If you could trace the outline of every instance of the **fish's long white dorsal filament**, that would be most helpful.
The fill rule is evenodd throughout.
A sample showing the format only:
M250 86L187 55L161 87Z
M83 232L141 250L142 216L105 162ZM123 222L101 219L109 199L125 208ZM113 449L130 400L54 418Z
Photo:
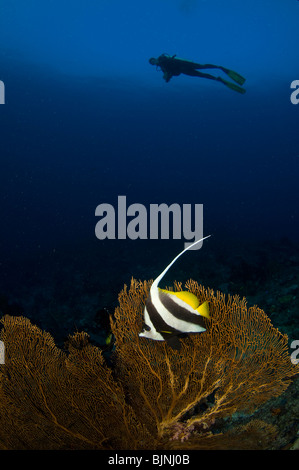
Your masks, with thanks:
M179 257L183 255L186 251L190 249L197 244L210 237L212 235L209 235L205 237L199 240L198 240L186 248L174 258L171 262L163 271L155 280L152 285L151 289L156 288L157 288L159 283L169 269L176 261Z

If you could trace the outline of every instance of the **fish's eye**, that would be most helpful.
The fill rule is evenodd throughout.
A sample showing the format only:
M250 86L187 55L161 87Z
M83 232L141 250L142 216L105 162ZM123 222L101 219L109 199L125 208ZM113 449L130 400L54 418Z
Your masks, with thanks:
M145 331L150 331L151 329L148 325L144 324L144 326L143 326Z

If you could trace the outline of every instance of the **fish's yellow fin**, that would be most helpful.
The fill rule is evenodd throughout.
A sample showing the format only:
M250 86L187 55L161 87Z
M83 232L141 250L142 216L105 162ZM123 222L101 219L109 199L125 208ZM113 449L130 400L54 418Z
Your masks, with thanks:
M210 319L209 308L208 302L206 301L205 301L196 309L198 313L202 316L207 317L205 318Z
M112 333L110 333L107 337L105 341L106 345L110 345L112 341Z
M187 291L183 291L175 292L162 289L158 289L168 294L174 295L175 296L183 301L196 310L199 306L199 301L197 297L193 294Z

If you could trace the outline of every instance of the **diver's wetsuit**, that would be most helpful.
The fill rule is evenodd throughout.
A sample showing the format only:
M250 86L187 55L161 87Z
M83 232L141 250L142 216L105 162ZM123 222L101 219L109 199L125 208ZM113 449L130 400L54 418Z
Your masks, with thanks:
M212 78L216 78L211 75L207 74L202 74L196 69L215 68L222 68L209 64L203 65L193 62L177 58L174 56L170 56L163 54L157 58L157 66L160 67L164 74L163 78L164 78L167 83L173 76L177 76L181 74L184 74L192 76L198 76L207 75Z
M184 59L176 58L176 56L170 56L166 54L162 54L156 59L152 58L148 61L153 65L155 65L161 69L163 73L163 78L168 83L173 76L178 76L181 74L206 78L222 82L223 83L230 88L241 93L245 93L245 89L241 88L233 83L226 81L220 77L216 77L210 74L201 72L197 69L220 69L236 82L241 85L245 82L245 78L234 72L224 67L211 64L201 64L190 61Z

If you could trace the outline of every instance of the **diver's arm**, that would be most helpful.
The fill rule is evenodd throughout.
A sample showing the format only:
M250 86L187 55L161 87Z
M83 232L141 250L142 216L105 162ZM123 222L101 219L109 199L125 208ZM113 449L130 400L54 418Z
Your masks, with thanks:
M169 72L168 71L164 71L163 78L166 82L169 82L173 75Z

